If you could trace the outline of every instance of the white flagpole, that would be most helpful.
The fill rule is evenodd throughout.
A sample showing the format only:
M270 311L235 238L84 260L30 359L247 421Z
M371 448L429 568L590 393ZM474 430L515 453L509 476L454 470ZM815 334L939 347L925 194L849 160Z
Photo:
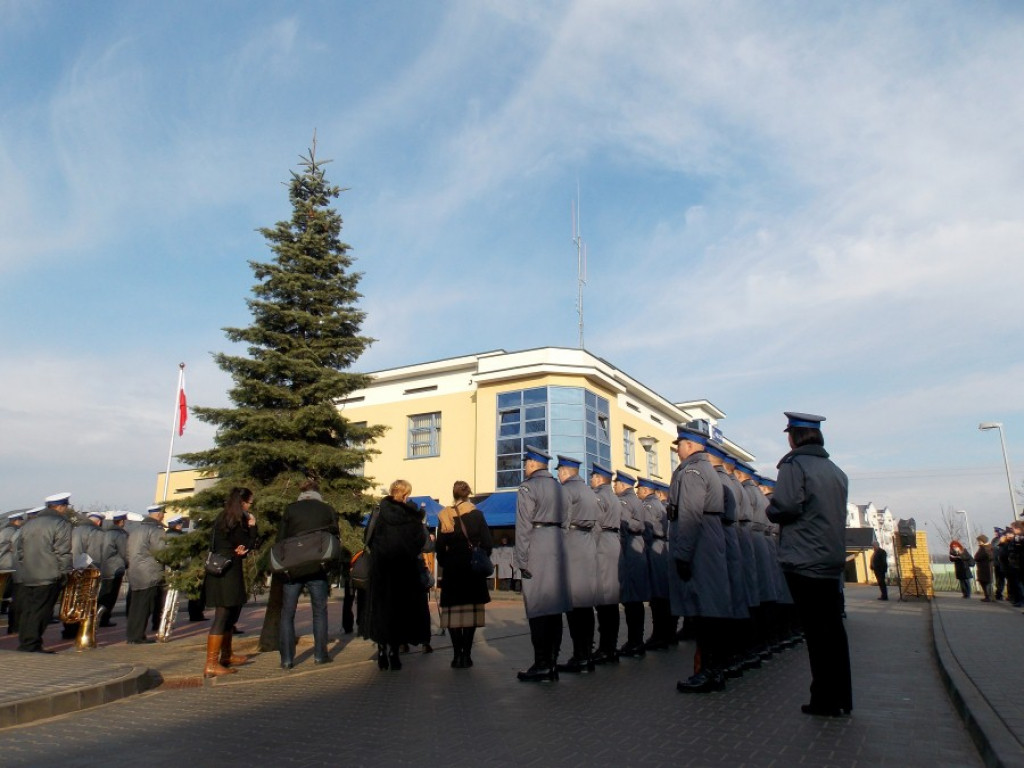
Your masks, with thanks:
M170 443L166 467L162 501L166 502L168 494L170 469L173 453L174 437L179 425L180 413L179 403L180 393L183 383L185 363L183 362L179 364L179 375L177 385L175 392L174 405Z

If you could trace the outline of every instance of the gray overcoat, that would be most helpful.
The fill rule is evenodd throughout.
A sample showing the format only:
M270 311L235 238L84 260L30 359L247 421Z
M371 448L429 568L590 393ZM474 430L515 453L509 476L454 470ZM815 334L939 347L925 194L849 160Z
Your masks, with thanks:
M154 553L164 547L164 526L154 518L148 517L142 521L129 533L127 547L128 578L131 590L136 591L164 584L166 582L164 565L155 559Z
M589 608L597 605L597 539L599 532L597 521L600 511L596 497L583 479L577 475L572 475L562 486L566 504L565 543L573 608Z
M701 451L692 455L678 465L672 475L669 496L669 553L672 561L669 573L670 600L673 615L732 618L732 610L726 559L725 538L721 519L724 503L721 483L705 452ZM680 578L674 561L683 561L691 564L692 576L687 582Z
M532 618L563 613L572 609L572 605L564 538L565 502L562 487L546 468L537 471L524 481L517 491L516 536L514 555L514 567L530 574L530 578L523 574L523 594L526 616Z
M56 511L48 508L43 510L23 524L15 543L18 578L20 584L30 587L51 584L57 581L72 570L72 525Z
M620 560L620 602L624 604L632 602L644 602L650 600L651 592L646 547L644 538L645 528L644 524L645 512L642 504L632 489L628 487L618 498L621 518L620 525L622 540L622 556Z
M599 511L597 521L599 530L597 534L597 605L615 605L619 603L620 593L619 570L619 562L621 558L621 549L619 501L610 485L605 484L598 487L594 492Z
M667 514L664 505L658 497L652 493L641 501L645 512L645 539L647 543L648 563L652 598L666 599L669 597L668 576L669 561L667 535Z
M738 530L738 501L737 492L739 487L722 467L715 468L723 487L723 529L726 545L726 553L733 618L744 619L749 617L743 559Z

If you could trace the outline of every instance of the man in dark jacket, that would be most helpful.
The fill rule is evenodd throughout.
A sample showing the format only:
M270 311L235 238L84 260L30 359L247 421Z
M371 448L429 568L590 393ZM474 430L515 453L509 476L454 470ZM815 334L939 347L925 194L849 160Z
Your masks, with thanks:
M284 582L279 637L279 648L282 669L289 670L293 668L296 641L294 620L298 599L304 586L308 591L311 599L314 642L314 664L324 664L332 661L327 649L327 599L329 586L328 575L322 566L315 565L306 573L289 574ZM325 530L339 537L338 515L334 508L322 500L317 479L307 478L300 487L299 499L286 508L278 533L278 542L310 531Z
M801 707L805 714L835 717L852 711L852 688L848 641L842 621L842 600L840 580L845 564L845 529L848 482L846 475L829 459L820 427L825 417L787 411L787 430L791 450L778 464L779 476L767 512L768 519L780 526L778 559L804 629L812 675L811 702Z
M888 600L886 579L888 570L887 553L876 541L874 544L874 550L871 558L870 565L880 589L880 595L879 600Z
M20 604L18 620L19 630L19 644L17 650L25 652L51 652L43 648L42 637L53 613L53 609L68 574L72 568L72 526L66 519L70 506L70 493L59 493L46 498L46 507L23 525L16 546L19 584L18 599Z

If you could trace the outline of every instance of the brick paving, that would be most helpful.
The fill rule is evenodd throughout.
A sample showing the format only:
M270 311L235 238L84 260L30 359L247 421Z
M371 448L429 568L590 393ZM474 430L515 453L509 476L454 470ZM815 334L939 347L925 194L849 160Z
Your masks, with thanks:
M447 638L436 637L435 654L408 653L401 672L378 672L372 644L346 636L332 641L333 664L317 668L308 657L308 638L300 648L299 665L291 674L279 670L277 654L263 654L238 674L195 689L174 685L201 667L202 624L196 635L158 646L111 645L76 657L109 663L127 653L148 659L170 684L105 706L0 731L0 759L4 766L106 766L247 764L387 766L417 765L476 766L746 766L979 766L984 764L938 673L931 632L932 608L925 602L877 602L874 589L853 587L847 589L848 628L853 656L855 710L852 717L833 720L803 716L798 707L808 699L809 676L805 649L800 645L729 685L726 692L702 696L680 696L673 685L692 665L692 644L601 669L593 674L541 685L518 684L514 672L529 665L532 654L521 605L499 600L488 607L488 627L478 634L472 670L451 670ZM980 604L1008 623L1024 619L1015 611ZM5 678L25 677L28 672L10 668L12 654L2 654ZM262 607L246 608L245 621L258 626ZM943 598L939 608L946 625L959 620L948 612ZM987 683L1002 691L1008 681L997 677ZM331 627L337 624L336 603L331 602Z

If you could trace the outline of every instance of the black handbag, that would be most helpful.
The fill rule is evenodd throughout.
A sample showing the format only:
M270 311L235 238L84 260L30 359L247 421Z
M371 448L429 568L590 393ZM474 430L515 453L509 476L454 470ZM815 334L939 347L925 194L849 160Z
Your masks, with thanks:
M457 503L454 508L461 528L470 548L470 568L474 574L486 577L492 576L494 570L494 566L486 550L474 544L469 538L467 530L457 509L458 505Z
M351 568L350 575L352 586L357 589L367 589L370 583L371 563L371 555L369 549L363 549L355 558Z
M283 574L290 579L301 578L328 569L341 558L341 545L338 536L325 529L317 529L304 532L277 542L271 547L269 562L271 572Z
M205 569L206 573L214 576L221 576L230 568L233 562L233 558L218 553L214 551L214 537L215 531L211 531L211 548L205 562Z

